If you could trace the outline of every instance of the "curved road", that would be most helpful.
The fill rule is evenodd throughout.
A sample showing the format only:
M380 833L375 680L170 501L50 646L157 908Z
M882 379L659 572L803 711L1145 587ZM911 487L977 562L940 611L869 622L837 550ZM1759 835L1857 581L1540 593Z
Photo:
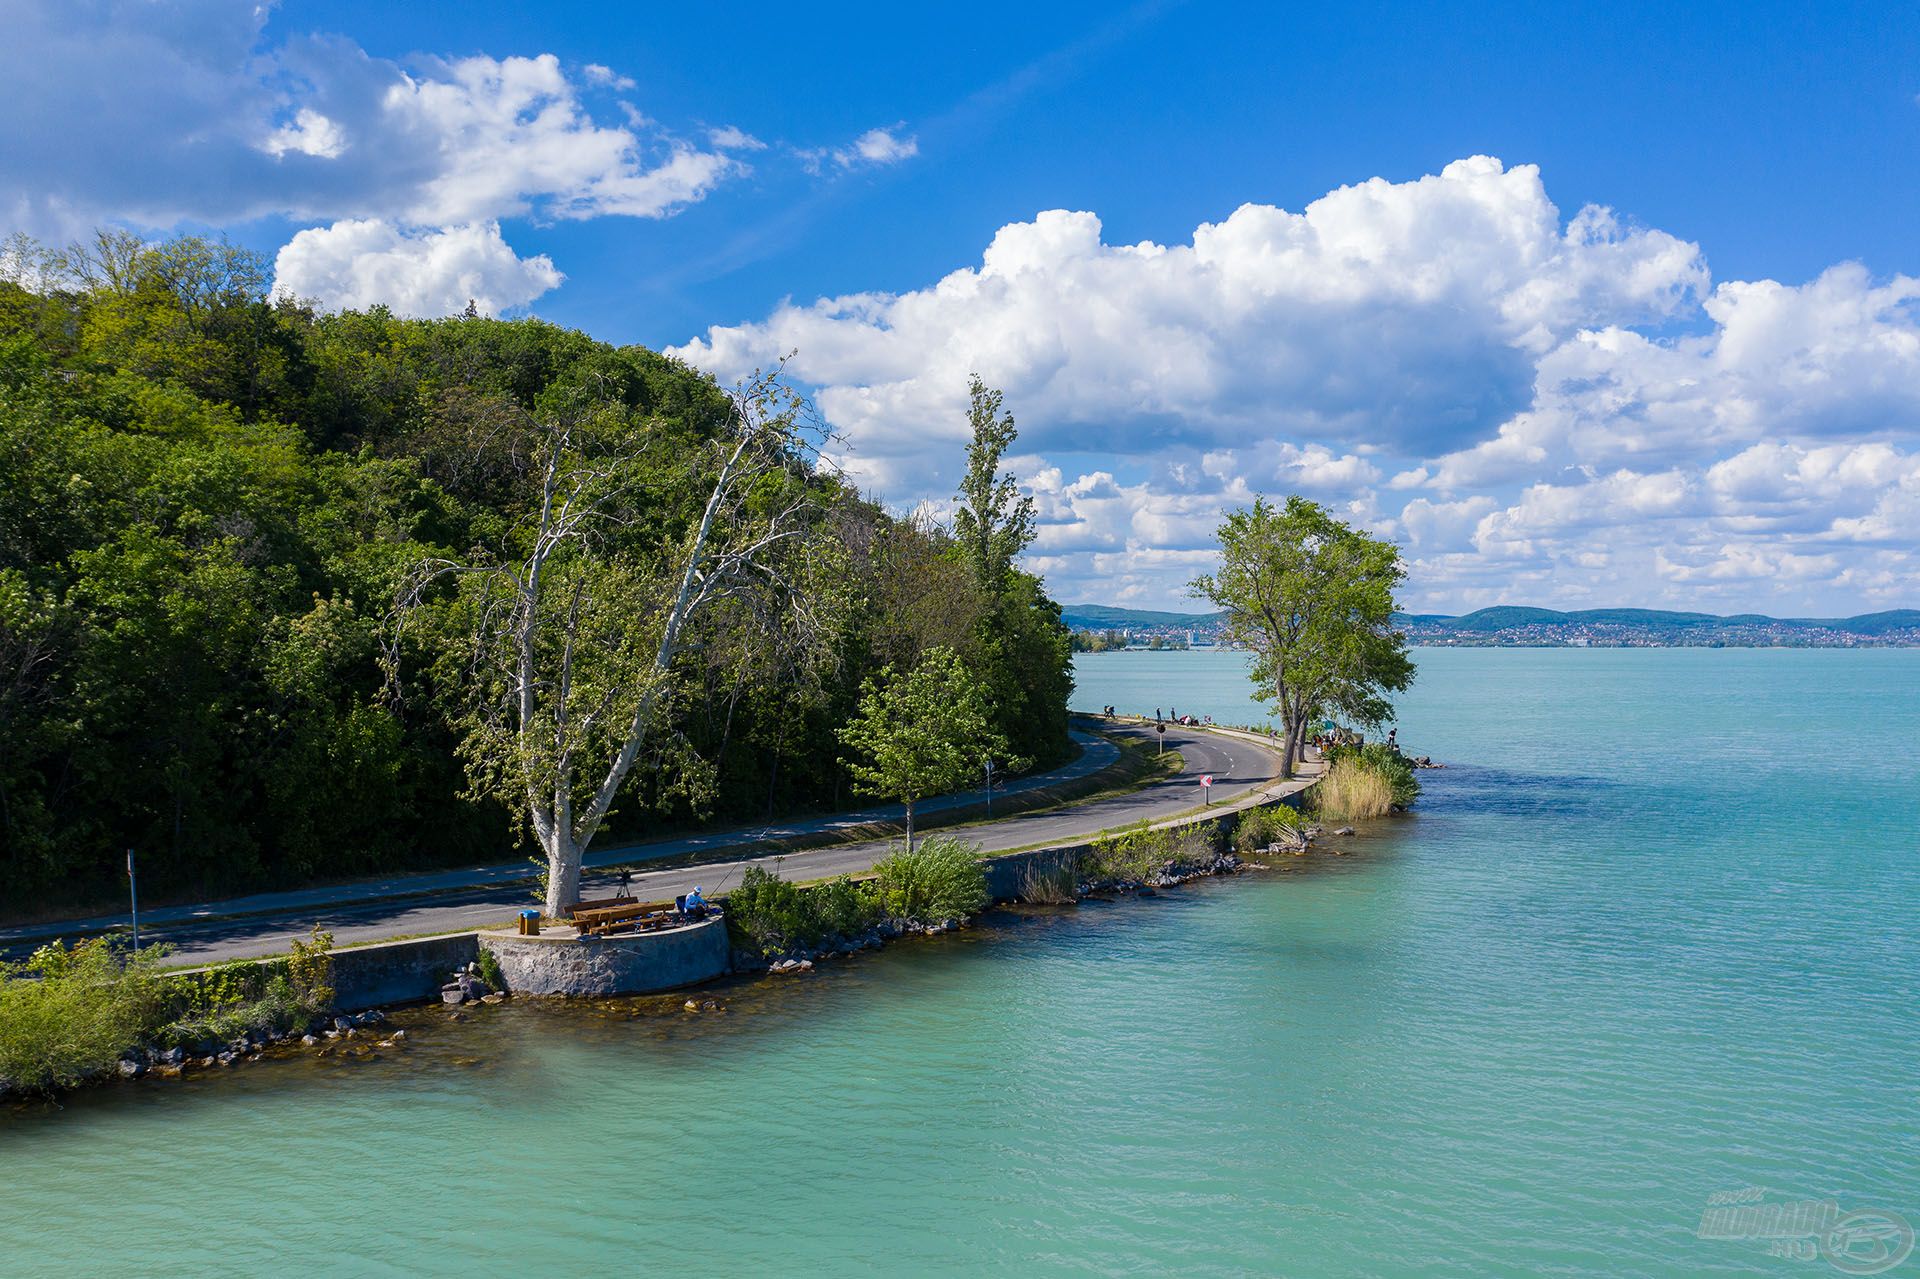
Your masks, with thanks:
M173 963L205 963L282 953L316 923L332 932L337 945L501 925L532 902L524 864L484 873L522 881L472 884L396 901L381 883L312 891L297 907L230 918L196 919L178 910L163 920L142 920L142 942L166 942L174 947ZM1220 805L1274 782L1280 773L1278 756L1251 739L1168 726L1165 745L1182 753L1182 771L1131 792L1042 812L1024 813L966 827L963 838L988 852L1073 841L1133 822L1171 817L1201 804L1200 774L1213 775L1212 801ZM811 879L867 871L895 841L873 839L758 857L723 859L634 874L632 890L643 900L667 900L699 884L709 896L725 892L748 865L779 866L786 878ZM714 835L603 852L588 859L601 866L682 857L715 839ZM585 897L610 894L616 881L612 876L589 874L582 885ZM18 946L47 927L0 931L0 949ZM1111 724L1102 731L1150 739L1147 727ZM101 930L104 920L68 924L68 937ZM371 900L353 900L354 893L368 894Z

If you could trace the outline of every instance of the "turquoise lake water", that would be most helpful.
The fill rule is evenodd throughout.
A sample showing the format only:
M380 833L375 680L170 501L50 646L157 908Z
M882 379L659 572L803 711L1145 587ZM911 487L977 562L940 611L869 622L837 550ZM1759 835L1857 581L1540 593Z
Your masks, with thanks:
M1766 1242L1698 1237L1710 1195L1742 1191L1920 1216L1920 651L1419 650L1420 678L1399 719L1404 745L1442 760L1414 816L1375 824L1331 854L1139 901L1003 916L962 935L896 947L799 979L718 988L726 1013L695 1016L660 998L561 1008L511 1003L453 1026L438 1008L409 1014L413 1047L369 1063L269 1062L199 1081L97 1090L56 1111L0 1112L0 1274L75 1275L638 1273L778 1274L1835 1275L1826 1259L1769 1255ZM1083 657L1076 704L1255 718L1234 653Z

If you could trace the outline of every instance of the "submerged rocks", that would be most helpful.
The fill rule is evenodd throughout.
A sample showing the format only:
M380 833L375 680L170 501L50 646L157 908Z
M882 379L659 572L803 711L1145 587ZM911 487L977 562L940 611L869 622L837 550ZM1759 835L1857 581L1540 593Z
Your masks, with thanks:
M478 974L477 965L470 963L466 969L454 971L449 982L441 988L442 1003L452 1005L482 1001L492 992Z

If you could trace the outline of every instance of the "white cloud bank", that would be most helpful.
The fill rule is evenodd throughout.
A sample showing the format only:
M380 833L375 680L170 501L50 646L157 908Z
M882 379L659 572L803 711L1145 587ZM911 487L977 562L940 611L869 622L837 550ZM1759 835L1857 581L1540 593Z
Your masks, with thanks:
M561 278L544 258L517 259L500 239L500 218L671 217L746 168L739 156L762 145L731 125L705 130L696 142L653 124L627 97L635 82L598 63L569 70L554 55L387 61L342 38L304 35L267 47L262 38L270 7L247 0L189 0L161 7L139 0L92 0L82 5L22 0L8 6L8 38L0 47L0 193L0 220L7 228L63 240L110 220L159 229L189 222L222 225L268 216L333 223L326 236L306 231L281 256L297 270L279 286L334 306L384 301L403 309L435 304L464 272L488 295L529 301ZM372 244L379 261L355 265L336 260L344 245Z
M1296 212L1250 203L1178 244L1107 245L1094 214L1056 210L1001 228L979 262L917 291L856 294L782 306L761 322L715 327L676 353L727 378L797 349L792 368L847 440L847 467L899 499L948 490L959 462L966 380L974 371L1007 393L1045 521L1034 559L1062 597L1178 602L1181 582L1207 563L1220 512L1259 493L1307 492L1404 544L1414 565L1409 599L1420 608L1467 608L1494 602L1678 604L1811 612L1920 603L1920 281L1841 264L1809 283L1712 282L1699 247L1591 206L1563 220L1535 168L1474 156L1417 181L1344 186ZM1074 480L1049 458L1076 458L1089 470Z

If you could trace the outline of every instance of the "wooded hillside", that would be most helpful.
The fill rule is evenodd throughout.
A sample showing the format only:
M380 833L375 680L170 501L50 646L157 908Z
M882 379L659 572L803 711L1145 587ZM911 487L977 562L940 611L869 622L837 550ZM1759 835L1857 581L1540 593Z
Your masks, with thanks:
M11 282L0 281L0 916L120 893L127 847L139 849L143 890L211 894L513 855L514 815L474 797L456 747L468 675L450 629L410 625L393 649L395 596L422 561L509 543L529 512L529 470L539 423L584 404L620 438L643 441L662 470L628 536L670 546L700 514L701 476L667 459L691 457L726 424L729 401L709 379L646 348L616 348L537 320L403 320L381 311L327 315L267 296L264 266L249 254L191 239L150 248L110 235L84 250L54 255L15 245ZM708 820L741 820L852 804L834 737L873 671L951 645L989 687L994 715L1015 751L1045 764L1067 753L1068 638L1057 609L1030 574L983 586L946 531L895 519L820 469L808 467L844 563L845 606L834 612L828 660L791 664L774 644L690 644L669 732L627 782L610 836Z

